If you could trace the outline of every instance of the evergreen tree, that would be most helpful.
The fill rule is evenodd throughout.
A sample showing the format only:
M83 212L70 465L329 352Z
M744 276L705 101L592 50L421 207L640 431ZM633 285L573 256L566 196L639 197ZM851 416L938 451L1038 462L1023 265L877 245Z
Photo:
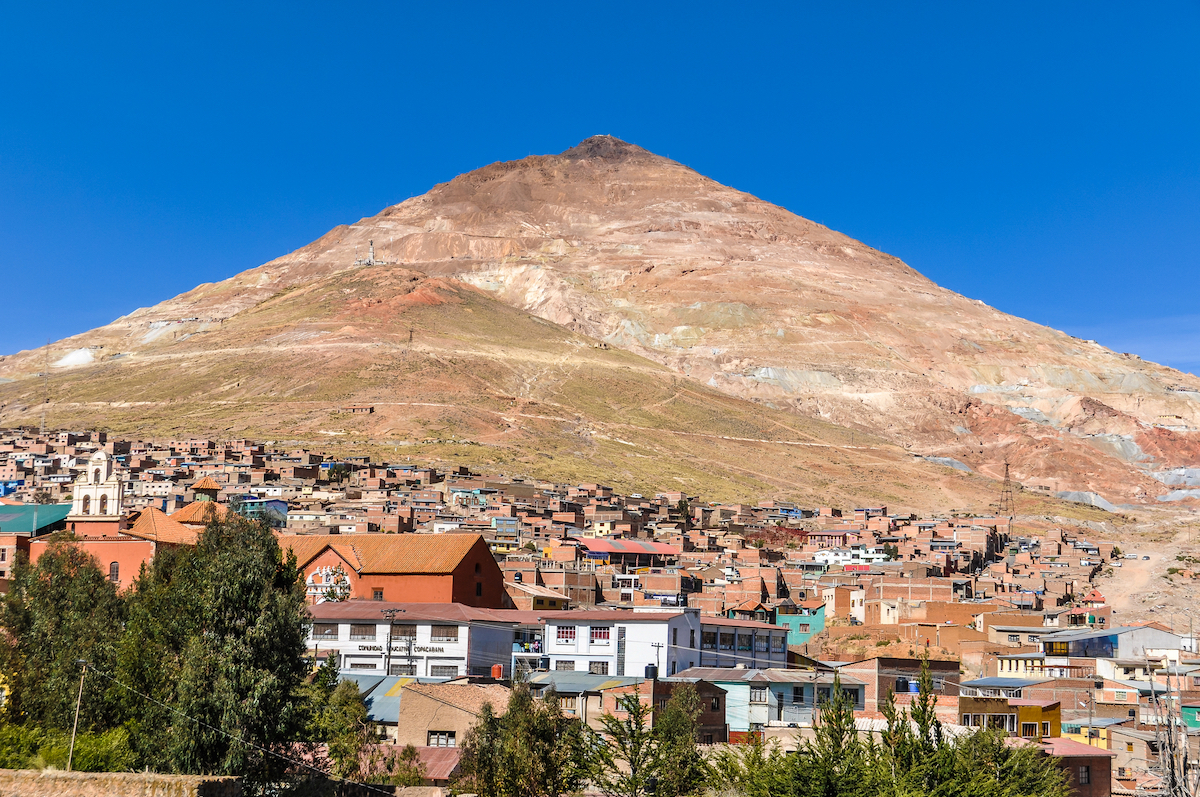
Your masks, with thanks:
M709 774L709 769L697 743L699 728L698 720L702 712L701 700L695 686L691 684L683 684L676 687L666 705L654 721L654 734L658 742L660 762L657 793L658 797L678 797L697 793L702 789Z
M600 719L602 731L595 739L592 783L609 797L644 797L655 792L661 765L660 752L660 741L651 728L652 708L641 700L640 690L636 688L634 692L623 695L617 699L616 709L625 717L612 713L604 713Z
M815 740L802 750L798 760L807 772L800 786L800 793L814 797L846 797L861 793L867 775L863 752L855 723L853 703L847 692L842 689L839 675L835 673L829 698L819 701L819 719L815 724Z
M68 729L72 727L82 671L81 659L106 672L113 666L122 629L123 607L114 583L104 576L95 558L72 543L68 535L49 545L33 567L22 552L14 564L12 586L0 605L0 673L9 685L5 715L9 722L30 723L48 729ZM108 684L93 674L84 683L78 721L81 729L110 728L116 717L116 705Z

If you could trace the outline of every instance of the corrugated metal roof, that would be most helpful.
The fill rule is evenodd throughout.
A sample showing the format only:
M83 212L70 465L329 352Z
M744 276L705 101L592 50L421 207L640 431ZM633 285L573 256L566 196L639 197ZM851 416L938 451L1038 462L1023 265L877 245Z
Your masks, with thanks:
M0 533L21 533L34 534L38 531L65 519L70 512L72 504L34 504L30 505L0 505Z
M585 538L579 538L578 543L587 550L602 553L625 553L676 556L680 553L678 549L666 544L640 540L614 539L609 540Z

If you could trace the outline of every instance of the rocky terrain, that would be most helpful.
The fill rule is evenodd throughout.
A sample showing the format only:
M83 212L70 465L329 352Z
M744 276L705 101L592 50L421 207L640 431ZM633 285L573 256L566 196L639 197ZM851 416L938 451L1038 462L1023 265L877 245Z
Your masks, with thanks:
M51 347L52 406L107 406L158 390L155 400L207 402L190 410L216 427L239 428L235 410L266 398L316 397L327 420L330 401L412 399L395 359L412 329L415 350L433 338L447 343L435 356L450 359L473 320L421 307L419 296L471 296L470 303L487 301L496 326L490 342L479 332L462 358L492 375L476 380L480 390L519 399L522 389L549 399L577 354L591 364L591 380L628 366L657 386L679 385L709 414L772 418L762 429L801 424L811 439L885 447L909 486L919 473L959 474L967 484L1002 478L1006 461L1028 496L1057 494L1102 505L1193 506L1200 495L1200 379L1006 314L939 287L894 257L615 138L595 137L561 154L485 166L354 224L338 226L310 245L219 283L209 284ZM0 424L38 416L38 379L48 355L41 350L0 357ZM544 331L532 319L550 321L554 339L573 342L546 356L547 372L530 365L508 384L498 376L527 330ZM374 441L418 433L398 420L358 432ZM201 361L230 361L215 387L191 373ZM766 485L776 468L757 455L739 462ZM465 402L472 377L459 368L448 403ZM581 424L606 400L599 390L588 405L569 405ZM608 405L610 423L640 403L624 398ZM457 435L494 445L477 425L467 424ZM380 286L415 279L404 299ZM675 417L675 432L708 430ZM718 452L715 461L738 467L735 456ZM731 436L775 440L766 432ZM558 428L537 439L561 439Z

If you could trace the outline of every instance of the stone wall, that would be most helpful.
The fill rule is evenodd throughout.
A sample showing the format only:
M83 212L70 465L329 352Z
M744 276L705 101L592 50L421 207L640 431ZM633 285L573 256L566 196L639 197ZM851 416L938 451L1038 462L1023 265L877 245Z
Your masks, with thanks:
M239 778L139 773L103 773L69 772L54 770L0 770L0 797L241 797L242 790Z

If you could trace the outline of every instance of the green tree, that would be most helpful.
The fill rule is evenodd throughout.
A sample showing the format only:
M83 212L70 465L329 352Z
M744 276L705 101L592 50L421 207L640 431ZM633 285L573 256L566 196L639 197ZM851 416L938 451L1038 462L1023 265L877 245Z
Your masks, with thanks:
M127 599L127 622L118 650L115 678L132 689L118 689L124 722L132 735L131 743L144 767L169 771L174 767L163 741L178 718L168 707L176 704L178 686L190 640L199 632L202 609L201 574L198 558L190 547L159 548L151 564L144 565Z
M600 717L601 731L595 738L592 783L608 797L642 797L654 793L661 767L660 742L652 728L652 708L641 700L640 689L617 698L616 713L605 713Z
M33 567L21 553L14 564L12 586L0 605L0 672L9 686L5 717L11 722L35 724L47 729L71 729L82 673L81 659L105 671L113 666L121 631L123 607L114 583L104 576L96 559L64 537L51 543ZM106 683L92 674L84 684L79 714L80 729L107 728L116 718L116 705Z
M368 710L356 684L351 681L341 681L334 689L322 713L321 721L322 735L321 741L327 742L329 758L332 764L332 773L340 777L362 781L369 780L371 773L369 764L364 758L364 754L374 741L372 726L368 719Z
M814 740L801 751L800 763L807 772L801 793L815 797L845 797L862 793L867 775L867 763L855 723L853 703L848 693L842 689L839 675L835 673L829 697L819 701L819 718L815 723Z
M725 746L717 751L712 762L712 777L714 784L744 797L783 797L796 794L802 779L794 764L798 757L787 757L776 743L766 743L756 736L745 744Z
M489 797L554 797L579 790L588 771L582 726L578 721L563 714L556 693L550 689L541 700L534 699L526 683L514 686L504 715L498 715L489 704L484 706L478 722L467 735L464 745L462 764L464 783L477 793Z
M200 536L195 552L199 577L194 587L198 599L197 632L189 638L182 659L174 705L183 713L205 724L176 719L167 744L172 763L180 771L243 775L251 786L280 778L282 771L279 759L258 752L251 745L273 749L297 738L304 724L299 688L306 672L305 649L307 621L302 580L292 553L285 558L269 528L230 512L225 521L211 523Z
M702 790L710 773L706 762L698 747L699 719L702 712L701 700L694 685L686 683L676 687L666 705L655 720L653 730L658 743L659 763L658 786L656 793L659 797L678 797L697 793Z
M690 530L692 524L691 509L690 502L685 498L681 498L676 505L676 510L680 513L685 530Z

